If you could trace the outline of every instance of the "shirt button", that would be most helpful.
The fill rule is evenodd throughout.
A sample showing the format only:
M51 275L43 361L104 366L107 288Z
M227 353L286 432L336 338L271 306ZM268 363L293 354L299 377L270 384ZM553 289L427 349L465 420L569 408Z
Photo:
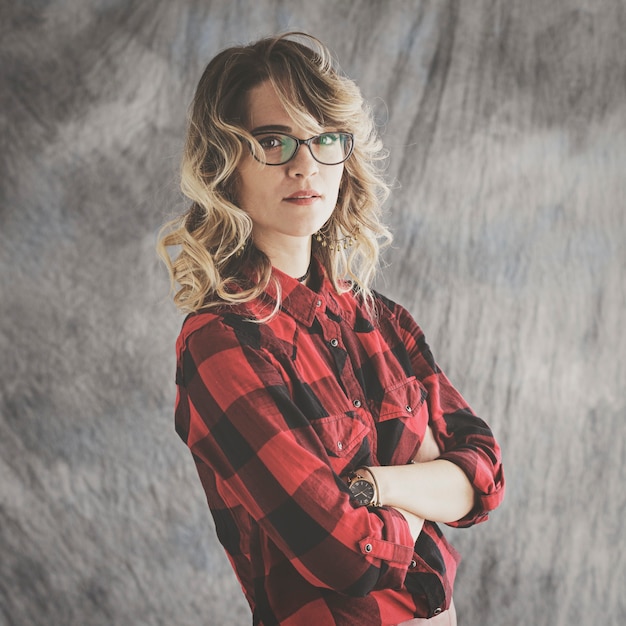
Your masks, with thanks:
M322 303L322 301L318 299L316 302L316 307L321 307Z
M410 569L414 569L417 565L416 561L415 560L411 560L409 567Z
M410 413L411 411L412 413L412 407L410 405L406 405L405 410L406 408L406 411Z
M337 441L337 446L338 450L342 450L343 448L343 444L340 440L338 443Z
M438 615L442 612L442 608L440 607L439 607L434 610L433 615Z
M356 398L353 402L353 406L357 408L360 408L361 406L361 401L357 399Z
M333 338L330 342L331 346L333 347L337 347L339 343L337 339L335 338Z
M364 547L365 551L369 553L370 552L373 550L372 545L368 543Z

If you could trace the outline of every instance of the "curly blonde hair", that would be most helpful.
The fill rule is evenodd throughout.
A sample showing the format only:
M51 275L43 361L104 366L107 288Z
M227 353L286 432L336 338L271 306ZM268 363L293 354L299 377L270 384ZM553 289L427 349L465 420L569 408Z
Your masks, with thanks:
M259 297L272 279L270 260L251 243L252 223L249 217L236 203L238 179L237 167L246 150L261 155L260 147L244 126L246 118L246 97L250 90L268 80L273 85L284 107L297 124L305 128L334 128L354 134L354 151L345 164L338 200L332 215L322 230L324 236L321 244L314 236L312 249L338 293L353 289L369 304L372 300L371 284L377 270L381 246L391 241L390 233L380 220L380 208L389 191L382 175L380 163L385 156L373 122L373 117L357 86L336 67L329 51L318 39L307 34L291 32L247 45L223 49L207 66L200 80L191 106L181 171L181 190L192 204L183 215L165 224L160 234L157 250L168 267L176 306L187 313L218 305L247 302ZM169 247L177 247L177 255L172 259L168 253ZM252 267L254 279L244 267ZM347 241L355 242L352 246L341 245Z

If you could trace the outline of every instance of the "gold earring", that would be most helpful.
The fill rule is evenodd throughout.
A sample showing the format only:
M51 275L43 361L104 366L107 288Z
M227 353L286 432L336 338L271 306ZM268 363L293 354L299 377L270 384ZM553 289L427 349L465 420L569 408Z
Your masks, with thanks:
M326 236L321 230L318 230L315 234L316 241L319 242L322 247L326 247L328 244Z
M325 233L319 230L314 235L318 243L323 247L330 247L337 251L341 251L343 249L347 249L353 246L356 242L359 231L358 226L351 235L332 241L327 237Z
M240 258L243 254L244 253L248 243L248 241L246 241L235 251L234 255L236 258Z

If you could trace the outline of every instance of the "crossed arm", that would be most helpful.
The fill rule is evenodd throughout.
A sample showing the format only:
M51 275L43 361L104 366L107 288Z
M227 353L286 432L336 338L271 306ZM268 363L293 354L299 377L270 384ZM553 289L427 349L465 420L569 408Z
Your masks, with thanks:
M467 476L460 467L447 460L439 459L440 451L429 425L422 444L414 459L414 463L407 465L371 467L367 469L374 478L379 490L379 497L383 504L395 508L406 518L414 538L417 538L426 519L437 522L451 522L462 518L473 509L475 501L475 492Z

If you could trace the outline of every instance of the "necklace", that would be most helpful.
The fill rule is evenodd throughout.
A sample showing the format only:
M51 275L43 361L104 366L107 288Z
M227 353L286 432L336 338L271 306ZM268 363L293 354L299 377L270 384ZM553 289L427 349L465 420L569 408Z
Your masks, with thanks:
M305 274L302 276L296 279L299 283L304 283L307 279L308 278L310 273L311 266L310 263Z
M310 272L310 268L309 268L304 275L296 279L299 283L304 283L307 279L309 276Z

